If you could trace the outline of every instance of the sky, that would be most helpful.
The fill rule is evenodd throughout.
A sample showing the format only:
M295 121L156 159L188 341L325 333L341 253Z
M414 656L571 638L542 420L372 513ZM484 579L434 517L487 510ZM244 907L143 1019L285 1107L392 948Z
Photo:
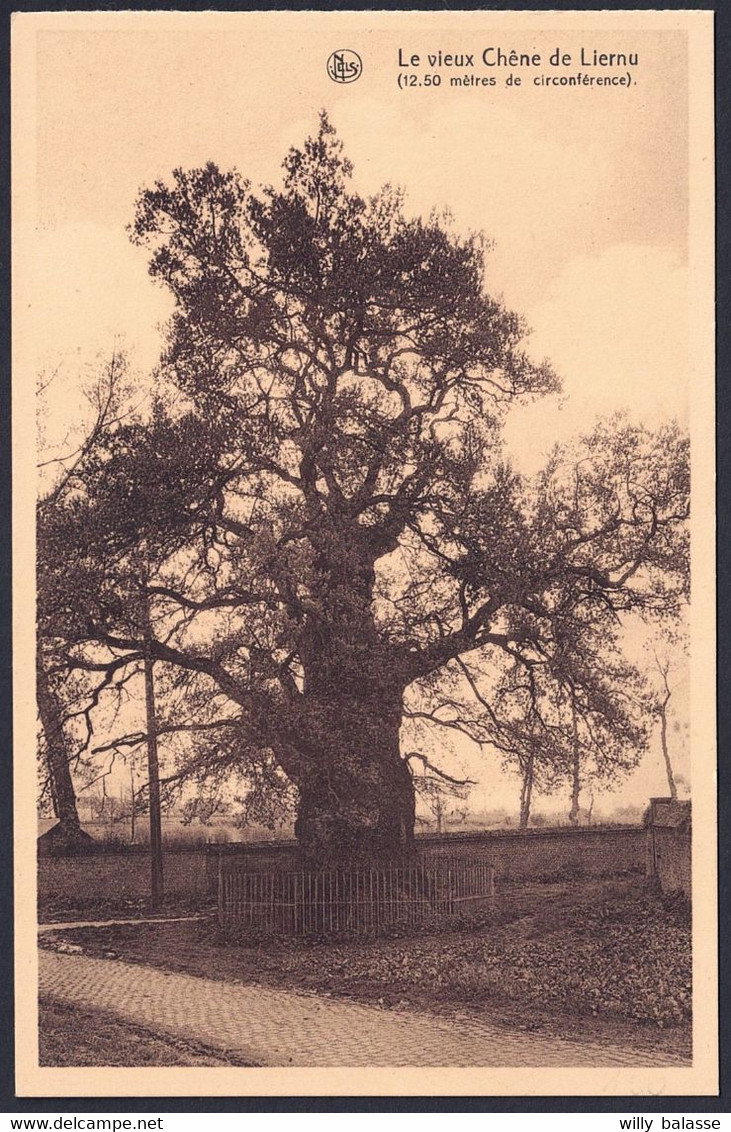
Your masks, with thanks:
M495 14L387 14L377 22L364 13L172 18L164 12L153 16L46 16L35 24L34 77L20 95L33 150L17 225L23 249L25 346L16 360L16 378L34 385L37 373L59 370L49 395L48 439L62 441L82 413L79 376L124 341L134 369L149 374L160 352L161 326L172 310L169 299L147 275L146 252L131 245L126 232L139 191L178 166L193 167L212 159L224 168L235 166L255 184L276 182L285 151L316 129L319 109L326 108L355 166L354 185L365 194L389 181L404 187L410 212L449 207L457 231L482 230L495 242L488 258L487 288L524 316L531 333L527 345L534 358L548 357L564 381L562 394L510 412L504 435L520 469L535 472L555 442L589 429L596 416L621 411L653 425L674 416L687 422L691 362L688 289L688 122L685 32L632 29L604 14L604 25L553 28L547 14L531 29L530 21L496 22ZM503 72L495 88L452 89L446 68L439 88L400 88L398 57L440 50L471 52L478 61L487 44L548 56L557 47L576 58L581 49L638 52L631 87L537 88L525 69L520 88L506 86ZM517 806L517 785L465 750L456 761L481 782L473 797L484 804ZM667 790L657 743L632 778L606 805L638 801ZM363 58L362 78L348 86L332 83L324 67L330 51L346 44ZM687 677L680 673L678 695L681 726L687 707ZM686 745L678 743L678 770L688 774ZM495 74L478 64L474 73Z

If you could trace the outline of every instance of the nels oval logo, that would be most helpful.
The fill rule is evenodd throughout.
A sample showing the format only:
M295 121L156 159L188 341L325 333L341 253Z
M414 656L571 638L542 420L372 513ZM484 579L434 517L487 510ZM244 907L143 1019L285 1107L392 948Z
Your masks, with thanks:
M332 80L339 83L350 83L356 81L362 73L363 65L360 56L354 51L347 49L333 51L327 62L327 73Z

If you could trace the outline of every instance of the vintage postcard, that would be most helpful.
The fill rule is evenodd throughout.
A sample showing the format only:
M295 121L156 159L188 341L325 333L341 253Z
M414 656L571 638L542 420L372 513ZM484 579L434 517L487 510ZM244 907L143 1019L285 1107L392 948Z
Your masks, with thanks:
M704 12L72 12L16 14L12 40L13 186L17 1092L22 1096L503 1095L714 1095L717 1091L714 526L712 13Z

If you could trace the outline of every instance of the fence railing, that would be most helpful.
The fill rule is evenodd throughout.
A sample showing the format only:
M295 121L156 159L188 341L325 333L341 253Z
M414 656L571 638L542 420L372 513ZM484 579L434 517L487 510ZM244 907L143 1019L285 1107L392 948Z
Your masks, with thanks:
M246 872L236 860L219 857L218 915L220 927L231 935L374 936L394 927L412 928L453 918L468 917L491 906L494 896L494 868L486 862L445 861L344 868L314 872L296 871Z

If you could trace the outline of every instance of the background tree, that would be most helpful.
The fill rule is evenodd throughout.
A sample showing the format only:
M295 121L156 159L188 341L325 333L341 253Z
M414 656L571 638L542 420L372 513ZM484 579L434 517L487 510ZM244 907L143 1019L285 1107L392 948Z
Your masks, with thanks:
M663 683L663 689L658 701L658 712L660 719L660 733L661 747L668 783L669 792L673 801L677 800L677 786L674 778L668 743L668 707L672 694L668 677L669 671L669 663L661 660L658 664L658 671Z
M466 802L470 788L476 784L468 779L460 779L448 774L437 766L422 752L410 751L405 757L412 771L415 793L417 797L422 799L436 820L437 832L443 832L449 815L449 802ZM455 807L453 813L461 822L466 819L467 807ZM421 772L413 773L414 764L421 764Z
M67 436L53 452L43 434L44 398L50 385L58 375L57 371L41 380L37 391L39 444L43 456L38 465L43 487L37 506L38 541L37 570L38 618L36 650L36 695L42 735L41 752L47 768L49 791L58 824L43 839L71 847L90 841L89 835L81 829L71 768L88 751L91 723L90 711L98 700L98 690L81 678L78 666L71 667L65 661L61 611L53 601L48 602L46 584L49 573L64 570L64 547L50 545L43 536L55 514L62 514L83 489L92 453L129 412L131 394L124 355L116 351L86 385L83 391L88 410L84 415L87 420L80 437ZM86 720L86 737L80 736L73 721ZM54 554L61 555L58 561L50 561Z
M626 701L607 702L613 683L597 666L584 670L597 636L615 640L617 623L627 611L663 616L679 602L686 580L687 455L685 438L671 425L655 434L619 421L598 429L573 453L556 453L542 475L530 482L511 470L500 445L501 421L511 402L558 387L547 364L533 365L522 348L522 321L484 291L485 240L455 235L447 217L409 218L399 192L389 186L366 200L350 188L351 168L325 116L317 133L285 159L283 187L255 193L247 182L214 166L174 175L140 196L132 236L152 249L151 273L170 289L177 304L159 374L178 392L174 409L158 405L150 425L121 427L100 454L85 495L67 510L59 536L74 564L57 583L60 603L72 583L76 597L66 604L69 636L78 657L103 648L109 666L139 656L142 632L135 611L135 557L142 545L154 568L145 590L159 614L151 651L156 662L195 674L235 719L224 758L271 760L298 792L296 833L305 857L318 862L409 851L414 827L414 782L399 744L405 696L432 697L457 660L473 656L485 667L512 665L539 698L542 671L558 686L572 679L587 720L600 710L618 735L633 727Z
M581 625L581 638L574 639L569 650L565 639L557 641L546 634L540 656L490 657L489 668L480 655L455 659L432 692L432 705L406 708L406 717L462 732L488 754L497 752L505 769L521 776L519 826L528 827L534 793L550 794L569 783L573 799L585 781L613 786L638 764L649 739L646 689L642 675L622 659L618 644L607 629L600 633ZM578 804L573 825L578 819Z
M670 748L669 735L673 721L672 705L673 695L676 690L678 659L686 656L688 648L687 628L681 620L674 624L664 624L659 635L648 643L647 651L651 657L650 668L652 683L650 710L660 724L660 744L670 797L675 801L678 796L678 786L685 780L675 774Z

